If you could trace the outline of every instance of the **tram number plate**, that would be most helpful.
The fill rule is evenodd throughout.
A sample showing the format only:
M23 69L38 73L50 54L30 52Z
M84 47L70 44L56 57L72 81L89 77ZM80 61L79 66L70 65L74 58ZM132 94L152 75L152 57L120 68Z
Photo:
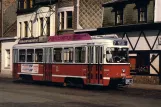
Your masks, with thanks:
M125 82L125 84L132 84L133 83L133 79L126 79Z

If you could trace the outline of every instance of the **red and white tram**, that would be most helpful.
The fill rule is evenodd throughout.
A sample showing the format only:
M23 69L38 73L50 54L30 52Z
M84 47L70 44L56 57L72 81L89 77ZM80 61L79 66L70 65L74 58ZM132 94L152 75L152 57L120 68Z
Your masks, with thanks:
M40 81L49 81L58 83L62 83L65 85L70 84L97 85L107 86L111 84L116 85L120 84L123 85L127 85L132 83L132 76L130 76L130 64L128 61L128 44L126 40L115 38L99 38L95 39L87 40L62 41L58 41L42 43L24 44L18 44L13 47L13 79L22 79Z

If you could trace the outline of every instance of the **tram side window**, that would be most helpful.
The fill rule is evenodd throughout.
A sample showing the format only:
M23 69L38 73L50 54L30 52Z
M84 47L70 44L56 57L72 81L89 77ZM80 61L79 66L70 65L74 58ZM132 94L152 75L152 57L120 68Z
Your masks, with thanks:
M43 49L35 49L35 62L43 62Z
M56 62L62 62L62 58L61 54L62 52L62 48L54 48L53 51L53 57L54 55L53 59L54 57L53 61Z
M95 55L96 59L96 63L102 63L103 56L102 51L102 47L97 47L96 45L95 49L95 53L96 57Z
M64 55L63 53L64 57L64 62L73 62L73 48L64 48Z
M34 49L27 49L27 62L34 62Z
M78 63L84 63L85 61L85 47L76 47L75 50L75 62Z
M18 62L18 49L14 49L13 52L13 62L16 63Z
M21 49L20 51L19 49L19 62L25 62L25 58L26 50L25 49Z

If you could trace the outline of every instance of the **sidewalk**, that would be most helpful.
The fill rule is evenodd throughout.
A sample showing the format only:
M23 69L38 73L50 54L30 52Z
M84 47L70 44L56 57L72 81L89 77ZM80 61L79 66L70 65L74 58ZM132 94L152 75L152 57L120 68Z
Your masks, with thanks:
M4 74L0 73L0 78L7 78L5 79L9 78L7 79L12 79L12 75L6 74Z
M161 91L161 85L157 85L147 84L140 84L136 83L138 84L134 83L130 85L126 88L130 88L141 89L152 90L156 90Z

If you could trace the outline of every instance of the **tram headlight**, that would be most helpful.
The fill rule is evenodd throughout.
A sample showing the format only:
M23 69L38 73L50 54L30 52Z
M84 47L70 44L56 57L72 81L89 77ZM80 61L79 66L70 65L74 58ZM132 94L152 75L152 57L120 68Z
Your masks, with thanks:
M122 69L122 72L125 73L127 71L124 69Z

